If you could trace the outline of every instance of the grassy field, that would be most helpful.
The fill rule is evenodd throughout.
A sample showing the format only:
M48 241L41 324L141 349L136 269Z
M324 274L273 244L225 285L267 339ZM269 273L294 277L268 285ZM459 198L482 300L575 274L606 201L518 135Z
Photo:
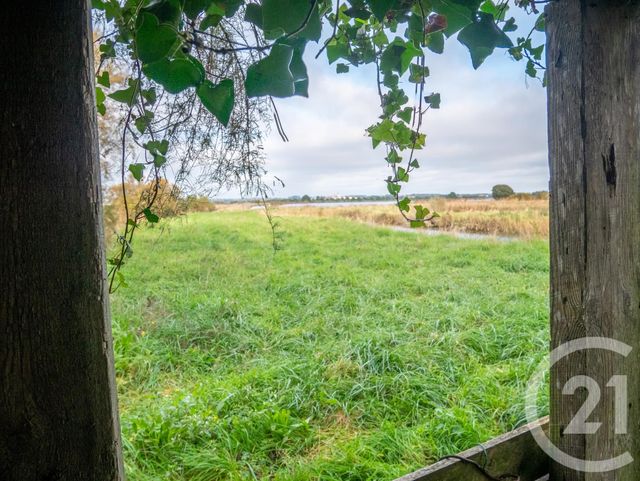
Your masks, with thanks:
M474 200L437 198L417 202L438 213L440 217L434 220L433 227L445 231L454 231L502 236L514 236L529 239L548 238L549 229L548 200L540 199L530 200L507 199L498 201L490 200ZM371 224L398 226L406 226L407 222L399 213L396 205L361 205L354 204L342 207L314 207L310 206L274 209L278 215L291 216L339 217Z
M203 481L234 480L389 480L524 423L522 389L547 347L548 250L545 241L471 241L442 236L431 237L369 226L339 218L288 217L280 219L285 248L273 255L269 224L256 211L195 214L172 222L162 235L159 229L148 229L135 240L135 254L125 271L130 287L119 290L113 297L116 360L127 470L130 481L184 480Z

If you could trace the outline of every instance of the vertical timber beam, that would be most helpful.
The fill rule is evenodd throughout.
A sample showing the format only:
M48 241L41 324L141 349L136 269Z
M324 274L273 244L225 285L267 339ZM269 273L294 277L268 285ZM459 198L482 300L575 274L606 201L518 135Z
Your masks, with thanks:
M0 18L0 481L123 481L108 298L106 284L92 48L91 4L90 0L61 0L29 2L3 2Z
M609 460L627 451L636 460L620 469L594 473L586 463L577 468L557 461L552 463L550 480L556 481L616 480L633 481L640 479L640 1L556 0L546 7L547 40L549 152L551 176L551 330L552 348L582 337L605 337L624 342L634 348L628 356L601 349L586 349L567 356L551 368L550 436L556 447L575 458L590 461ZM570 434L567 428L587 399L586 388L563 394L563 388L574 376L590 376L601 389L589 389L589 395L598 402L585 421L602 423L594 433ZM613 375L626 376L627 398L621 389L608 385ZM628 421L624 429L615 419L627 410Z

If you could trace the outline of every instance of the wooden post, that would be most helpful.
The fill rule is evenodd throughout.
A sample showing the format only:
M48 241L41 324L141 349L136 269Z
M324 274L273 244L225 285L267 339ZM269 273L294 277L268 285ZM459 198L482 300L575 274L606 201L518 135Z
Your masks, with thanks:
M60 0L34 3L4 2L0 16L0 207L0 481L119 481L124 479L120 447L108 295L105 286L105 266L95 103L90 0Z
M601 349L585 349L566 357L552 367L550 429L552 442L562 451L581 460L594 461L609 459L628 451L635 461L615 471L585 472L557 461L552 463L550 480L557 481L610 480L635 481L640 478L640 3L636 0L622 1L590 0L557 0L547 6L548 123L551 178L551 335L553 348L574 339L591 336L612 338L629 344L634 350L627 356ZM594 432L570 434L568 426L581 408L589 408L586 389L572 389L585 384L584 379L573 376L587 376L596 380L587 393L595 403L585 421L603 423ZM626 397L621 379L612 376L626 376ZM628 422L623 422L624 411L628 411Z

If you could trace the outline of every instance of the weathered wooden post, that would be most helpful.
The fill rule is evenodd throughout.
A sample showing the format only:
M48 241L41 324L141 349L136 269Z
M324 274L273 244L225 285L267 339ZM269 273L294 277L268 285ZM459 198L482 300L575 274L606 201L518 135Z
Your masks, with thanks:
M635 481L640 479L640 46L640 1L557 0L547 6L547 37L549 154L551 173L551 332L553 348L575 339L587 337L604 337L621 341L634 348L628 356L600 348L582 349L562 359L551 369L551 400L550 435L553 442L561 451L581 460L598 461L613 459L627 452L636 460L618 469L600 472L605 463L570 466L556 460L552 462L550 480L555 481L602 480Z

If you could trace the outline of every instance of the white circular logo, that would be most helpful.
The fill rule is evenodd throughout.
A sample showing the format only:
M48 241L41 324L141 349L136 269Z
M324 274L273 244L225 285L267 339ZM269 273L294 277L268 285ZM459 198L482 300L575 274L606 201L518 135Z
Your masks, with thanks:
M596 349L608 350L626 357L631 352L632 347L620 341L604 337L586 337L572 340L557 347L539 364L535 373L529 381L525 396L525 413L528 423L534 423L538 418L538 394L543 383L545 374L559 361L572 353L583 350ZM566 453L554 445L537 423L531 431L534 438L545 453L555 461L576 471L598 473L616 470L632 462L633 458L628 451L609 459L599 460L580 459ZM578 375L569 379L562 388L562 394L571 395L580 387L586 388L588 392L586 400L563 432L567 434L595 434L602 424L598 422L588 422L587 419L600 400L600 387L597 381L586 375ZM620 401L616 404L615 421L615 434L627 434L627 390L626 375L614 375L605 386L616 389L616 399Z

